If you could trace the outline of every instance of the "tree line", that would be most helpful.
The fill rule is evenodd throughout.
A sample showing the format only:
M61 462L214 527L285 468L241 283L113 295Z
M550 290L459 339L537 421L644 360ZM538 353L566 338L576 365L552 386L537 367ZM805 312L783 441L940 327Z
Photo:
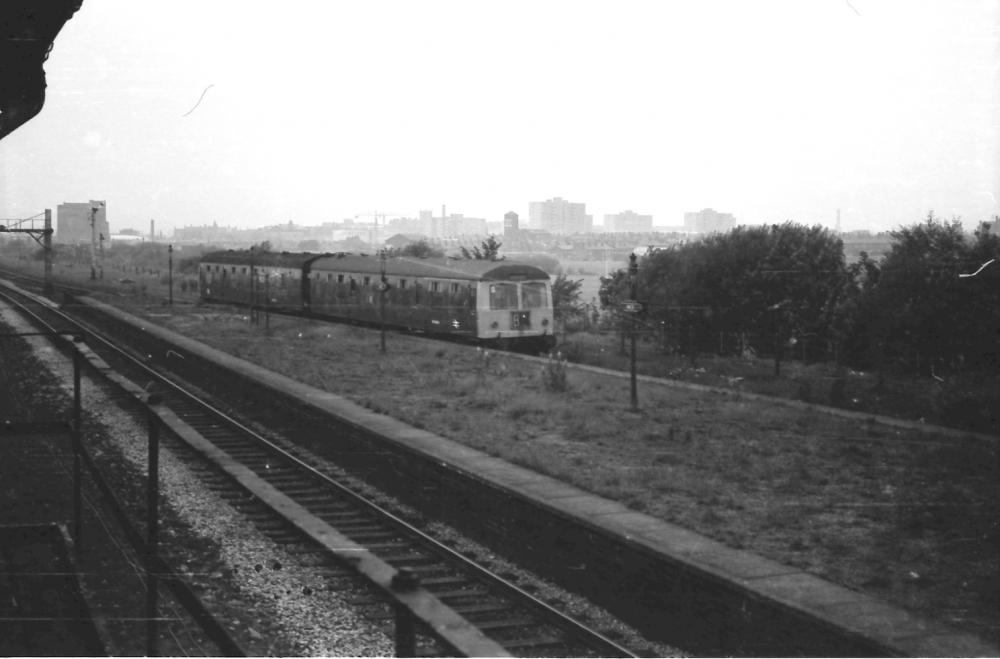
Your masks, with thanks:
M937 376L973 371L1000 374L1000 262L1000 239L985 222L971 235L965 233L959 221L940 221L930 213L925 221L893 231L890 250L877 262L862 252L860 260L847 264L841 239L828 229L794 223L741 227L695 241L652 252L640 258L636 282L642 310L638 320L644 331L658 331L674 337L679 351L717 345L714 337L729 337L727 353L749 351L774 357L776 367L798 345L807 359L830 360L858 369ZM630 294L628 274L624 268L601 280L600 301L607 313L616 314Z

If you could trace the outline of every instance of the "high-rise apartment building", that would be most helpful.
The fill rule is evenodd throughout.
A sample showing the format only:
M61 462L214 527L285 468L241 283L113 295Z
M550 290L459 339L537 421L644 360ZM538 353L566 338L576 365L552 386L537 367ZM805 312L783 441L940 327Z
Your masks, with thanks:
M543 202L529 202L529 224L531 228L546 231L555 234L587 233L592 231L593 225L593 217L586 214L585 203L575 203L557 197Z
M102 237L105 241L110 240L110 231L106 213L107 209L105 201L92 200L86 203L80 202L67 202L57 206L57 219L55 235L55 240L64 244L94 243L99 245ZM93 218L93 227L90 225Z
M626 210L616 214L608 214L604 215L604 225L605 231L614 232L652 232L653 220L652 215L640 215L631 210Z
M451 214L446 216L444 207L442 207L442 217L435 217L431 211L425 210L420 211L420 219L421 225L426 227L425 231L427 235L433 238L445 238L471 235L476 236L487 236L487 224L485 219L468 217L461 214Z
M514 235L518 233L520 229L519 224L519 215L511 210L510 212L505 213L503 223L503 235Z
M700 211L685 213L684 220L684 227L686 231L700 233L726 232L734 228L736 224L734 216L728 213L720 213L710 208L707 208Z

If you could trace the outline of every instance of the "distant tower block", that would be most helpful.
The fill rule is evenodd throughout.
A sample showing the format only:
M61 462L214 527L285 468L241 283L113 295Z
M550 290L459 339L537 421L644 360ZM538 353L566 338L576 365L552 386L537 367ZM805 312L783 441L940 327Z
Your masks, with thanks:
M511 235L516 234L519 230L519 218L517 213L512 211L505 213L503 226L504 228L504 235Z
M841 232L841 213L840 209L837 209L836 220L836 232L839 233Z
M151 218L150 223L150 241L153 242L155 241L155 220Z

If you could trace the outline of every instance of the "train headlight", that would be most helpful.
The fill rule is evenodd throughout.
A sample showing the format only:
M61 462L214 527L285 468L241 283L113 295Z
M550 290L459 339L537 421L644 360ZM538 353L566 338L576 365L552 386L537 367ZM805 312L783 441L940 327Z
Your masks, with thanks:
M491 329L499 329L499 324L497 321L493 321L490 326Z
M547 327L549 325L549 321L547 318L543 318L545 319L542 319L541 324L543 327Z

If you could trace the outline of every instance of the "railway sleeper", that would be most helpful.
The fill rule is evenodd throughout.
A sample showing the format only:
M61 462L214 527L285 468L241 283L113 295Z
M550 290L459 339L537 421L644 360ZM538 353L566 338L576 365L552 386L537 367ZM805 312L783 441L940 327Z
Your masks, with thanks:
M460 576L448 575L449 576L431 577L421 580L421 586L434 593L436 597L441 598L443 593L450 593L472 594L472 589L478 589L485 594L486 590L479 584L470 580L469 578ZM435 590L436 587L445 588L452 588L452 591Z
M291 497L297 497L308 496L310 492L316 492L315 488L303 493L302 489L296 486L301 483L301 479L295 479L291 477L279 475L276 479L273 477L270 471L263 474L263 479L282 493Z
M324 499L329 499L331 495L324 493L322 486L315 484L301 484L301 478L297 481L293 481L289 486L280 486L282 493L298 500L313 497L321 497ZM266 474L266 480L271 481L270 474Z
M538 619L522 615L491 617L485 614L480 615L472 614L462 615L479 629L486 631L494 631L507 629L528 628L532 628L542 626Z
M353 523L344 523L330 524L342 532L353 537L381 536L386 535L391 538L399 535L399 532L388 528L383 525L376 522L374 523L370 520L364 520Z
M306 499L296 499L296 502L305 507L315 516L329 522L334 522L340 519L347 519L350 515L354 515L352 506L335 502L323 501L319 501L313 502Z
M219 428L211 426L190 417L190 415L183 420L203 437L214 443L221 448L225 446L232 448L236 448L240 446L245 446L245 440L240 436L238 432L231 429Z
M401 537L398 537L386 542L377 542L365 543L365 548L372 552L389 551L410 546L407 540Z
M495 598L487 589L459 591L461 590L446 590L442 591L432 587L428 588L440 601L453 608L457 606L468 606L491 605L496 605L504 603Z
M219 448L226 451L237 450L241 447L245 447L246 443L244 438L228 431L209 431L201 431L203 437L209 439Z
M299 499L309 505L324 509L329 509L331 513L338 513L346 511L353 511L358 510L357 504L340 499L336 491L332 492L325 491L301 496Z
M422 579L429 576L444 576L454 574L454 570L446 565L441 563L435 564L413 565L408 564L402 565L397 563L389 562L394 567L405 567L410 568L411 572L415 573Z
M225 452L232 458L242 463L243 465L256 471L261 471L270 467L272 459L263 454L259 451L253 451L249 450L243 451L234 451L230 450Z
M390 552L380 552L379 557L395 566L414 566L430 564L436 564L441 562L441 558L431 555L418 553L414 550L396 553Z
M565 637L553 636L543 636L520 638L514 638L498 641L505 649L510 650L514 649L541 648L566 647L569 643ZM536 652L528 655L531 656L537 656Z
M316 497L303 497L302 499L308 503L311 498L317 499L315 505L317 509L324 509L323 515L332 519L341 519L346 520L362 518L368 514L363 512L354 504L347 502L342 502L335 500L331 500L329 496L325 496L321 497L317 495Z
M382 532L360 533L353 533L349 532L345 533L350 539L360 544L367 545L368 540L385 540L399 537L399 533L392 531L384 531Z
M213 425L208 422L199 422L195 419L190 418L194 415L188 414L185 421L196 430L205 438L215 441L221 440L224 443L235 447L245 443L236 431L226 428L220 427ZM225 441L230 437L232 441Z
M465 603L448 603L449 607L464 616L474 614L513 614L516 610L508 603L495 601L491 602L483 602L481 598Z

